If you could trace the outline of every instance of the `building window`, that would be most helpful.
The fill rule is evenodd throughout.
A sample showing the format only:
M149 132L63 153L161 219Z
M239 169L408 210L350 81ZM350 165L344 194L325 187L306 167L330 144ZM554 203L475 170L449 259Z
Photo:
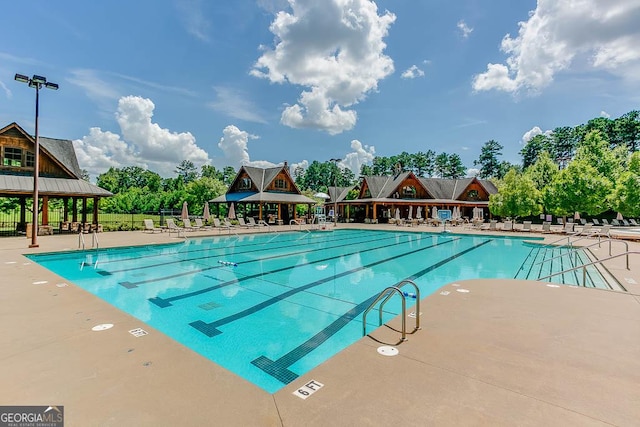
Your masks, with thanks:
M247 190L251 189L252 183L250 178L246 177L240 179L238 187L239 190Z
M467 200L478 200L478 191L476 190L469 190L467 194Z
M35 165L35 156L33 152L26 152L26 156L25 165L27 167L34 167Z
M276 179L275 182L275 188L277 189L286 190L287 188L287 181L283 179Z
M416 190L415 187L411 186L406 186L402 188L402 197L405 198L415 198L416 194Z
M18 148L10 147L5 147L4 152L3 165L5 166L22 167L22 149Z

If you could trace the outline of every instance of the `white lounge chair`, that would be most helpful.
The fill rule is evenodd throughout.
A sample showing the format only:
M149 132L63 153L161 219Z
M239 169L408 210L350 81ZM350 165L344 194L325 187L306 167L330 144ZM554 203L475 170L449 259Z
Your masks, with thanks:
M551 233L551 222L549 221L544 221L542 225L542 233Z
M523 221L523 226L521 230L520 231L526 232L530 232L531 230L532 221Z
M170 234L173 232L177 232L180 237L180 233L184 233L184 228L177 226L173 218L166 218L167 228Z
M208 225L204 224L201 218L195 218L194 220L197 228L200 229L209 229L212 228Z
M190 219L186 218L184 219L183 220L183 228L187 231L196 231L197 227L192 226Z
M511 221L504 221L502 229L504 231L513 231L513 222Z
M157 231L161 232L164 230L161 228L157 227L156 228L152 219L144 219L144 230L142 231L154 233Z
M250 228L255 227L258 225L254 223L254 224L247 223L243 217L238 217L238 221L240 226L244 228Z

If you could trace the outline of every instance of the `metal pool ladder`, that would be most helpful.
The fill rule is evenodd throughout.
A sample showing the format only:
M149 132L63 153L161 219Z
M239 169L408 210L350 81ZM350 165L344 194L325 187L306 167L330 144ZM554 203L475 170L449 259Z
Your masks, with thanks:
M413 333L420 329L420 291L417 285L412 280L404 280L397 285L385 288L363 313L363 336L367 336L366 329L366 318L368 313L380 302L378 307L379 315L379 326L382 326L382 311L385 304L392 298L394 294L400 294L402 305L402 331L401 329L402 336L401 341L406 341L406 297L416 298L415 315L415 329L410 333ZM407 285L412 285L416 293L406 293L400 289Z

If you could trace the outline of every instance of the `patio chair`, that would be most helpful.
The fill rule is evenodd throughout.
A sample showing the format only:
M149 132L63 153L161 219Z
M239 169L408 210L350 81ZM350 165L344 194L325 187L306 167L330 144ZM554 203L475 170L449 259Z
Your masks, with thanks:
M586 236L591 234L591 230L593 226L593 224L587 224L579 231L574 232L574 235L577 236Z
M504 231L513 231L513 222L511 221L504 221L502 229Z
M185 218L184 220L183 218L183 228L187 231L196 231L198 227L194 227L191 223L190 219L189 218Z
M582 218L580 220L580 224L584 226L588 225L587 224L587 223L586 219Z
M631 218L629 220L630 225L633 226L638 226L640 225L635 219Z
M208 225L204 224L201 218L195 218L194 220L196 225L195 226L196 228L201 229L208 229L212 228Z
M149 232L154 233L157 231L161 232L164 230L161 228L157 227L156 228L152 219L144 219L144 232Z
M497 220L490 220L489 224L488 225L488 230L491 231L497 231Z
M264 225L264 223L260 224L256 223L254 218L252 217L248 217L247 219L247 223L248 225L254 227L252 226L257 226Z
M223 222L226 227L230 228L234 228L236 226L232 224L228 218L223 218Z
M166 220L167 228L170 235L172 232L176 232L180 237L180 233L184 233L184 228L177 226L174 219L172 218L167 218Z
M631 226L630 222L626 219L623 219L621 220L623 225L629 227L627 226Z
M614 219L611 220L610 224L615 227L620 227L621 225L621 224L618 220L614 218Z
M531 231L532 221L523 221L523 226L521 230L519 230L525 232L529 232Z
M544 221L542 224L542 233L551 233L551 222L549 221Z
M604 219L601 219L602 225L609 225L609 223L607 219L606 218L602 218Z
M601 225L600 221L596 218L594 218L591 220L594 225L597 226L601 226Z
M612 226L610 225L604 225L603 227L598 230L596 230L589 234L589 237L611 237L610 232Z
M250 228L255 227L258 225L254 223L254 224L247 223L243 217L238 217L238 221L240 226L244 228Z
M565 223L563 228L562 229L558 231L558 233L565 234L572 234L575 232L574 228L575 224L572 222L569 222Z

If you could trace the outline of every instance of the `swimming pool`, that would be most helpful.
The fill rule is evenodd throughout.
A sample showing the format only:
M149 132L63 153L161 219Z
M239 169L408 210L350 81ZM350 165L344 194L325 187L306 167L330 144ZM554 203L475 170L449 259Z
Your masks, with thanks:
M30 255L30 259L168 335L177 341L271 393L276 391L361 338L362 334L362 312L383 289L406 279L415 280L424 298L443 285L458 280L477 278L514 278L531 252L524 238L488 236L342 229L330 232L298 232L195 238L170 244ZM400 312L399 299L393 299L385 307L384 320L388 321ZM370 316L370 332L377 326L377 316Z

